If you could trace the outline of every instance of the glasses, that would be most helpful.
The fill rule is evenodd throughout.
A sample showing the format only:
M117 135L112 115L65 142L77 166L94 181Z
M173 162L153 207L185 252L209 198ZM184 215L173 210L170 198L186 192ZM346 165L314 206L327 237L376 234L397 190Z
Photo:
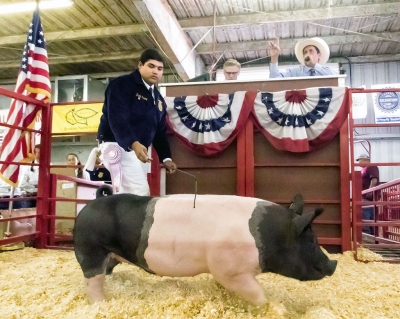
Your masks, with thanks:
M228 72L224 71L224 73L230 76L235 75L236 75L240 72Z

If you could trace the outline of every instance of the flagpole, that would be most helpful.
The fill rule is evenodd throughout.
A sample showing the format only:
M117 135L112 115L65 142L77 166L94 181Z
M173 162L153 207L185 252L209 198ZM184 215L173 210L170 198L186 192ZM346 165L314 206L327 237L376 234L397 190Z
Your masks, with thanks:
M14 196L15 188L14 186L11 186L9 197L10 195L10 198L8 210L8 218L10 218L12 217L13 201L14 200L12 200ZM7 229L5 233L4 234L6 238L7 238L11 236L10 227L11 222L10 219L7 223Z

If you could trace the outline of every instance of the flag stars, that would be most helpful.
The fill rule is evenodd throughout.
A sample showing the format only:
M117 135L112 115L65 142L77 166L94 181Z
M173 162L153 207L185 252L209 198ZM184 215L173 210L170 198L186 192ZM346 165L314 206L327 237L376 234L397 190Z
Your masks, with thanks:
M273 108L269 108L268 110L268 114L273 114L274 112Z
M326 97L322 100L326 103L331 101L332 100Z
M205 124L205 128L208 132L211 128L210 123L206 123L208 124Z

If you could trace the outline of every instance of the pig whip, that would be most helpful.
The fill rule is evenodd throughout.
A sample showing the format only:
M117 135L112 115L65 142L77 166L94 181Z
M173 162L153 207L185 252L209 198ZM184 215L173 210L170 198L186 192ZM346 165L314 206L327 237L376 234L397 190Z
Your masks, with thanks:
M190 176L194 178L195 182L195 190L194 195L195 193L194 200L194 204L193 208L195 208L195 205L197 193L197 177L194 175L184 171L180 169L175 169L178 171L182 173Z

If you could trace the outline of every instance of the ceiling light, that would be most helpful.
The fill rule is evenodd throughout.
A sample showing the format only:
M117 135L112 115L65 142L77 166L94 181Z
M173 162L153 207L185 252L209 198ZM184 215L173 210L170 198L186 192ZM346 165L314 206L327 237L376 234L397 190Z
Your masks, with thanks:
M36 7L36 1L32 1L30 2L24 2L9 4L0 5L0 14L4 14L17 13L23 12L34 11ZM70 6L73 4L73 0L45 0L39 2L39 9L47 9L65 7Z

